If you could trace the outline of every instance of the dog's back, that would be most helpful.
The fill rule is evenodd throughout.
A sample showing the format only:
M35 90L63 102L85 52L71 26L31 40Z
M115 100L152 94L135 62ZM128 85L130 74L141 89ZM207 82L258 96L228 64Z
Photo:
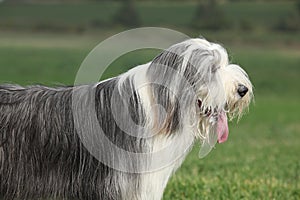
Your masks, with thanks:
M87 200L104 199L120 199L120 195L116 185L109 187L116 182L113 170L97 161L82 145L74 128L73 115L71 111L72 101L72 87L60 88L51 88L40 86L34 86L26 88L20 86L4 85L0 87L0 197L7 199L37 199L55 197L61 199L83 199Z

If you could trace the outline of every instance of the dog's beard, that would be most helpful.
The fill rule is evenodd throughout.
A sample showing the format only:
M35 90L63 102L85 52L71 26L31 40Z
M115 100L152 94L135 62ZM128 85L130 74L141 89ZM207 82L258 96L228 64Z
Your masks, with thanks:
M201 146L199 154L200 159L201 158L207 155L214 147L216 143L222 143L227 141L229 133L228 123L227 116L226 112L222 110L218 112L210 113L212 112L208 110L203 114L200 115L200 118L197 131L198 133L199 138L201 142Z

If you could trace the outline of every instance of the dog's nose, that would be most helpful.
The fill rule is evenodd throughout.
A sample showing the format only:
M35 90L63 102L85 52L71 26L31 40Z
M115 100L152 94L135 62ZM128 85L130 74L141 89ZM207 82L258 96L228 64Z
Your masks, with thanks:
M240 84L238 87L238 94L241 96L239 97L244 97L248 91L248 88L245 86Z

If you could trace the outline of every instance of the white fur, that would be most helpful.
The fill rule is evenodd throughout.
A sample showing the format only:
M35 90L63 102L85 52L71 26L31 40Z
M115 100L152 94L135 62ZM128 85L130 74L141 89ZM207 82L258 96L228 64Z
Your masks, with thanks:
M245 71L237 65L229 64L228 57L226 50L218 44L214 44L202 39L192 39L184 42L186 45L190 45L182 55L184 59L181 69L185 69L185 67L190 60L193 51L200 48L207 51L213 58L218 66L217 74L215 77L216 80L211 80L208 85L201 85L199 89L199 97L202 101L203 105L202 110L215 108L222 109L228 104L228 112L240 114L245 107L247 107L252 97L252 86ZM184 146L173 146L173 152L179 151L183 152L186 151L183 156L164 168L154 172L146 173L142 175L142 188L141 199L145 200L148 199L150 200L161 199L165 188L170 177L182 163L188 152ZM199 119L198 120L203 121L197 129L196 134L192 136L191 133L196 131L191 131L192 126L188 121L186 124L185 131L179 133L175 133L170 137L154 136L152 146L152 151L157 151L167 145L173 140L191 140L188 142L193 143L198 138L203 141L203 146L207 143L209 147L202 147L209 149L204 151L210 151L213 147L216 141L215 136L211 136L208 134L213 134L211 126L216 123L215 118L207 118ZM151 113L151 95L146 86L139 90L143 104L151 117ZM139 74L136 82L138 85L143 84L144 78L142 70L150 66L147 64L136 68L130 73ZM249 92L243 99L238 95L237 90L238 84L243 84L249 88ZM201 65L198 70L201 74L203 72L208 73ZM204 76L211 76L208 74L202 74Z
M216 142L216 128L217 116L214 115L206 116L205 111L220 112L227 112L230 118L237 115L241 116L243 110L248 106L252 97L252 86L245 71L237 65L229 64L227 52L223 47L217 44L211 43L203 39L191 39L175 45L169 49L183 48L188 47L180 55L183 59L182 65L172 77L171 84L167 86L176 92L181 83L182 77L177 74L182 75L187 68L188 63L192 63L197 70L197 74L199 78L195 84L196 88L196 96L192 98L193 102L180 113L181 127L169 136L159 133L155 133L153 128L157 125L156 120L159 112L156 107L153 94L150 82L146 72L151 67L151 63L138 66L130 70L126 73L120 76L119 87L121 87L124 81L128 78L132 78L139 94L141 103L146 113L146 125L148 133L147 145L150 153L157 152L171 145L171 150L168 155L162 154L162 159L169 159L166 157L175 157L174 161L165 166L153 171L147 172L141 174L141 188L136 199L149 200L158 200L162 198L164 190L170 177L178 168L181 165L195 140L200 140L202 147L201 151L202 155L206 155L214 146ZM249 88L249 92L242 99L237 92L238 84L242 84ZM198 109L195 99L200 99L203 105ZM194 58L192 54L196 51L200 51L199 58ZM173 103L175 97L171 96L170 102ZM131 196L126 199L134 199ZM181 154L180 158L175 156ZM188 96L185 100L189 101Z

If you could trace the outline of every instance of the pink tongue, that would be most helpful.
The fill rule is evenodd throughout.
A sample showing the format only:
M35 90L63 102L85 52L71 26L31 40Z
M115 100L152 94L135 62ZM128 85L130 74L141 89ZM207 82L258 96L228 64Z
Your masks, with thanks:
M218 139L218 143L222 143L226 141L228 138L229 129L228 128L227 117L225 112L221 112L218 117L217 127Z

